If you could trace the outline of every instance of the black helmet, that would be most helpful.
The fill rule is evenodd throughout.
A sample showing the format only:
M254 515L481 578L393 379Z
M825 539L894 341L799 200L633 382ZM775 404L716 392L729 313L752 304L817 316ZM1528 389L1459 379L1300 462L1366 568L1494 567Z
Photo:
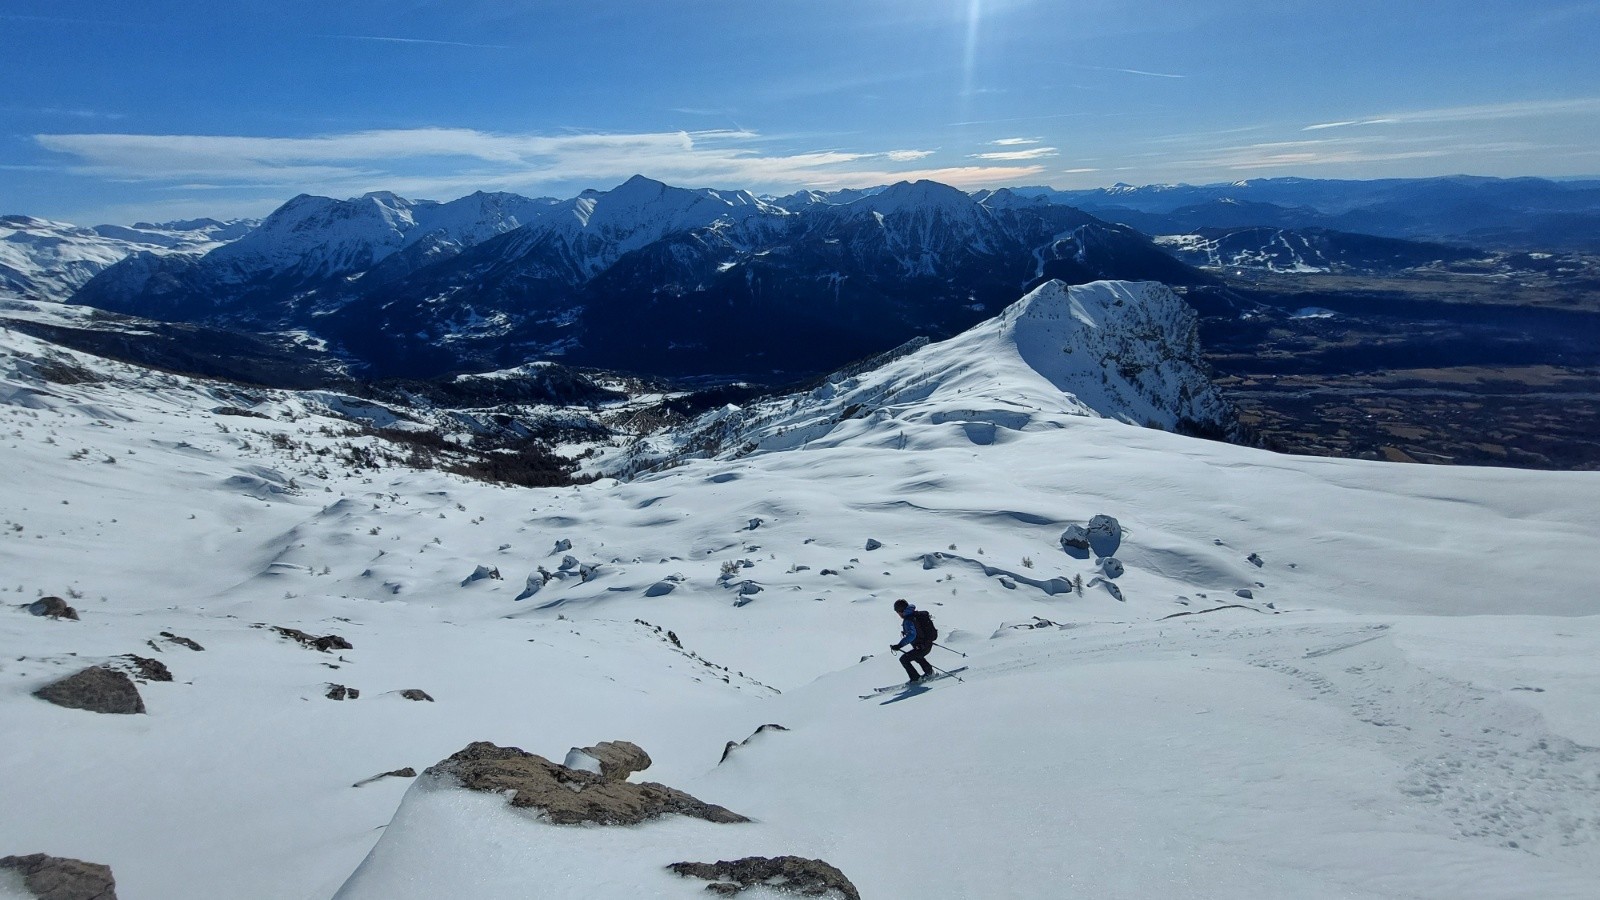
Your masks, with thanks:
M898 613L903 613L905 609L909 606L908 602L904 598L895 600L893 606L894 610Z

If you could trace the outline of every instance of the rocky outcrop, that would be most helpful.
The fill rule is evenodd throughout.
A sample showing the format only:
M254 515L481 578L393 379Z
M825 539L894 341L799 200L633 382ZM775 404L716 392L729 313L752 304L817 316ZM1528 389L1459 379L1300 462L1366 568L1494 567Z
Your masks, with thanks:
M167 666L159 660L128 654L120 657L122 664L131 670L129 674L138 679L142 679L146 681L169 682L173 681L173 677Z
M1089 520L1086 531L1091 548L1096 555L1104 557L1113 556L1120 546L1123 534L1122 528L1118 520L1110 515L1095 515Z
M147 712L144 703L133 681L126 673L101 666L93 666L85 669L45 686L34 692L34 696L59 706L109 714L141 714Z
M1059 540L1063 550L1073 557L1081 559L1088 559L1090 552L1090 544L1087 530L1082 525L1072 524L1064 531Z
M59 597L49 596L35 601L27 605L27 609L32 615L57 619L79 620L79 616L76 610Z
M460 584L465 587L477 581L486 580L501 580L502 577L499 571L498 567L492 567L481 565L477 565L472 573L465 578Z
M159 635L171 643L183 646L194 651L203 651L205 648L193 640L185 637L179 636L170 632L162 631Z
M719 760L719 765L727 760L736 748L747 745L758 736L769 731L786 731L791 730L780 724L768 723L761 726L747 738L742 741L736 742L731 740L726 743L723 753Z
M0 870L11 870L21 874L25 888L40 900L116 900L115 881L111 870L108 866L70 858L59 858L40 853L23 856L7 856L0 859Z
M335 634L330 634L323 636L315 636L293 628L273 626L270 629L282 636L296 641L305 647L323 652L337 649L342 650L353 649L353 645L345 639Z
M501 747L489 742L475 742L423 773L436 779L453 779L467 789L492 793L511 792L511 806L536 810L552 824L632 825L667 815L684 815L719 823L747 822L747 818L722 807L703 802L683 792L655 783L633 783L609 780L602 775L570 768L514 747Z
M341 684L329 683L325 695L327 699L338 701L343 701L347 699L352 700L358 699L360 695L359 689L351 688Z
M405 767L400 769L390 771L378 774L353 784L352 787L358 788L371 783L390 777L411 778L416 777L417 773L413 767Z
M712 863L678 862L667 867L680 876L698 878L713 882L706 887L711 892L725 896L734 896L749 888L757 886L806 897L825 897L837 900L860 900L860 893L839 869L822 860L790 856L771 857L748 857L737 860Z
M426 692L420 689L412 689L399 690L400 696L408 700L422 702L434 702L434 699Z
M571 749L563 763L566 767L598 774L606 780L624 782L635 772L642 771L651 765L652 761L648 754L636 744L624 741L606 741L590 747Z

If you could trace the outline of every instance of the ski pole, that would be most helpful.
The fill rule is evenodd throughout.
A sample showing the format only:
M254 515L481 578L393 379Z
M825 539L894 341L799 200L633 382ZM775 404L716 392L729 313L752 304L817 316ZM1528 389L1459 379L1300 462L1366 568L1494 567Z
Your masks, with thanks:
M965 658L969 655L934 641L934 646L936 646L949 651L957 653L961 657Z

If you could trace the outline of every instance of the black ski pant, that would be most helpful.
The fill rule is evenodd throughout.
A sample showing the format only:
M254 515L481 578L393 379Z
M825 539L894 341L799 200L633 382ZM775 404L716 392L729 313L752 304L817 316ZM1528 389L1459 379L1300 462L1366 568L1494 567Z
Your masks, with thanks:
M933 667L927 662L926 657L933 647L932 642L917 642L899 658L908 675L908 680L916 680L919 676L913 666L914 661L922 667L921 677L925 677L933 674Z

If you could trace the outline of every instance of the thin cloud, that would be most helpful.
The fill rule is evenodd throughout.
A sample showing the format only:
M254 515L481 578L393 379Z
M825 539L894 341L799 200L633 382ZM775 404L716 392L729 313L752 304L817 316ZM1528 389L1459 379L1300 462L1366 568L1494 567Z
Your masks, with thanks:
M971 154L971 158L988 160L1007 161L1018 161L1038 159L1052 157L1058 154L1057 148L1051 147L1033 147L1028 149L1011 151L1003 151L975 154Z
M1163 73L1136 69L1100 66L1083 64L1072 64L1078 68L1091 70L1121 73L1147 77L1152 77L1170 79L1184 79L1190 77L1184 74Z
M429 39L406 38L372 35L353 35L331 34L320 37L341 40L406 44L413 45L431 45L478 49L492 49L501 50L512 49L506 45L474 43Z
M1391 124L1420 124L1462 122L1482 122L1521 118L1600 113L1600 96L1554 100L1539 100L1510 103L1464 106L1397 112L1362 118L1321 123L1305 126L1301 131L1316 131L1339 128Z
M1035 138L1011 137L989 141L991 145L1005 146L1029 145L1042 143L1042 139Z
M870 158L899 164L931 156L935 151L911 149L871 152L829 149L794 152L766 152L763 136L742 129L637 133L497 134L453 127L366 131L297 138L185 135L89 134L35 134L39 147L71 157L68 172L94 178L160 183L256 186L347 195L384 188L419 197L479 189L540 190L546 185L601 184L642 172L679 185L729 184L760 189L818 185L865 186L913 177L942 177L983 184L1036 173L1031 167L977 166L935 170L898 171L890 167L862 165Z
M1062 170L1062 174L1086 174L1101 171L1097 168L1089 168L1074 168Z

